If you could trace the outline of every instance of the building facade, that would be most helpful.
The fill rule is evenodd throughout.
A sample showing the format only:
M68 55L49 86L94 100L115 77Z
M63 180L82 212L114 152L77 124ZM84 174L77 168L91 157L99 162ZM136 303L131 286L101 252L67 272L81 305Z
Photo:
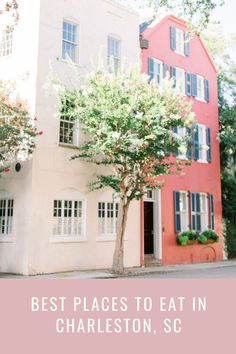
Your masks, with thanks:
M3 174L0 183L2 206L0 245L0 271L26 274L47 273L80 269L98 269L111 267L116 234L115 228L117 213L117 204L113 199L112 192L104 190L90 193L87 185L92 179L96 169L81 162L69 160L76 152L76 146L81 138L79 129L73 129L73 123L63 113L59 114L59 106L57 94L53 89L52 81L56 78L69 87L74 87L77 83L78 70L80 78L101 66L107 65L113 56L116 65L135 65L139 60L139 21L136 13L109 0L61 0L55 1L39 0L19 0L20 20L12 35L1 39L0 78L15 81L20 95L28 101L32 116L38 117L36 123L39 130L45 133L37 139L37 147L31 160L23 162L21 170L16 172L13 165L10 173ZM139 203L133 203L130 212L130 221L127 227L125 262L125 266L138 266L140 262L140 242L136 235L140 235L140 224L132 221L139 219ZM5 223L13 224L11 228L1 227ZM69 59L74 65L69 64L65 59Z
M148 22L141 25L142 71L149 74L151 78L161 85L166 75L170 76L173 81L174 89L182 93L184 99L192 101L192 109L195 113L195 124L187 129L179 128L172 132L182 137L189 135L190 145L178 152L178 158L185 162L191 162L190 166L184 167L181 173L163 177L164 185L161 192L151 193L149 200L144 201L144 216L143 255L152 254L154 259L160 260L162 264L188 263L221 260L223 255L221 195L220 172L219 142L217 137L219 131L217 81L217 73L213 63L206 50L202 41L198 35L190 36L185 22L173 16L166 16L159 20ZM220 237L219 243L203 245L197 244L179 247L176 242L176 236L183 231L192 230L200 233L208 229L213 229Z
M4 27L0 28L2 35L0 46L0 78L16 82L17 93L28 101L30 112L39 130L45 133L37 139L37 147L32 158L21 163L21 169L15 169L13 164L10 173L2 174L0 181L0 271L24 274L35 274L77 270L110 268L115 244L118 205L110 189L90 193L87 186L96 172L95 168L82 162L70 160L81 140L80 130L60 107L57 93L53 88L53 81L58 79L65 85L74 88L86 74L102 66L113 65L117 68L122 66L137 65L140 61L139 23L137 14L111 0L59 0L55 3L45 0L19 0L20 20L13 33L7 33ZM221 201L219 159L217 96L217 79L215 69L200 39L196 37L190 38L190 44L184 40L188 36L185 23L173 17L167 17L163 20L142 30L142 71L147 73L160 84L164 76L170 71L175 80L176 89L180 89L185 97L192 100L198 126L191 157L193 161L191 167L186 167L181 175L166 176L163 190L149 191L142 202L133 202L129 211L125 242L125 267L144 266L145 255L164 264L196 262L222 259L222 237L218 244L204 246L195 245L184 248L176 245L176 234L193 226L189 220L195 220L195 229L215 228L216 232L221 235ZM184 135L184 131L174 132Z

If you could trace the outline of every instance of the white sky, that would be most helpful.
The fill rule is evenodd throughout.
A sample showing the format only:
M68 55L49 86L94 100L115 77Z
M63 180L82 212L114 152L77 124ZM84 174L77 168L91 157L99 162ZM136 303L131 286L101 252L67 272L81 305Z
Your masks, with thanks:
M222 6L215 10L213 14L212 19L219 21L222 24L225 34L236 34L236 0L225 0L225 5Z

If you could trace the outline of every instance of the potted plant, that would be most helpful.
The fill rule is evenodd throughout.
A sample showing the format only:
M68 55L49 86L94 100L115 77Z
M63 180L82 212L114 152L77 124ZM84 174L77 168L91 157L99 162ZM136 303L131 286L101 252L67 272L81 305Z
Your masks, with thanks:
M214 243L219 241L219 236L212 230L205 230L201 235L205 236L207 239L207 243Z

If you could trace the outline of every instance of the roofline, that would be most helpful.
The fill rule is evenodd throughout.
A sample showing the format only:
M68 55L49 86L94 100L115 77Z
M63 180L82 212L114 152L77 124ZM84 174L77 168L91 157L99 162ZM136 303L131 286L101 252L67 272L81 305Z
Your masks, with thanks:
M149 32L147 37L149 38L156 30L158 28L169 19L170 19L177 23L178 24L183 25L187 27L188 25L186 21L182 19L178 18L173 15L167 15L163 18L153 27L151 29L149 28ZM205 45L203 41L199 35L196 35L206 54L216 74L218 73L218 72L213 61L213 60L208 52ZM142 33L145 37L145 33L148 29L147 27Z
M108 3L120 9L136 16L139 17L139 13L136 11L127 6L120 4L115 0L101 0Z

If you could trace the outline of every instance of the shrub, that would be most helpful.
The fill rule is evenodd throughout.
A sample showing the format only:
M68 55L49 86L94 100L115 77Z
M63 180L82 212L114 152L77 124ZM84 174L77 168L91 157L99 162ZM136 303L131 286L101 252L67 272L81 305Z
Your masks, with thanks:
M216 242L220 241L219 240L219 236L212 230L205 230L201 235L206 237L208 240L212 240Z
M178 244L183 246L186 245L189 239L188 236L184 235L180 234L182 235L178 235L177 238L177 242Z
M198 242L201 244L206 244L208 239L207 238L207 237L202 234L198 236Z

